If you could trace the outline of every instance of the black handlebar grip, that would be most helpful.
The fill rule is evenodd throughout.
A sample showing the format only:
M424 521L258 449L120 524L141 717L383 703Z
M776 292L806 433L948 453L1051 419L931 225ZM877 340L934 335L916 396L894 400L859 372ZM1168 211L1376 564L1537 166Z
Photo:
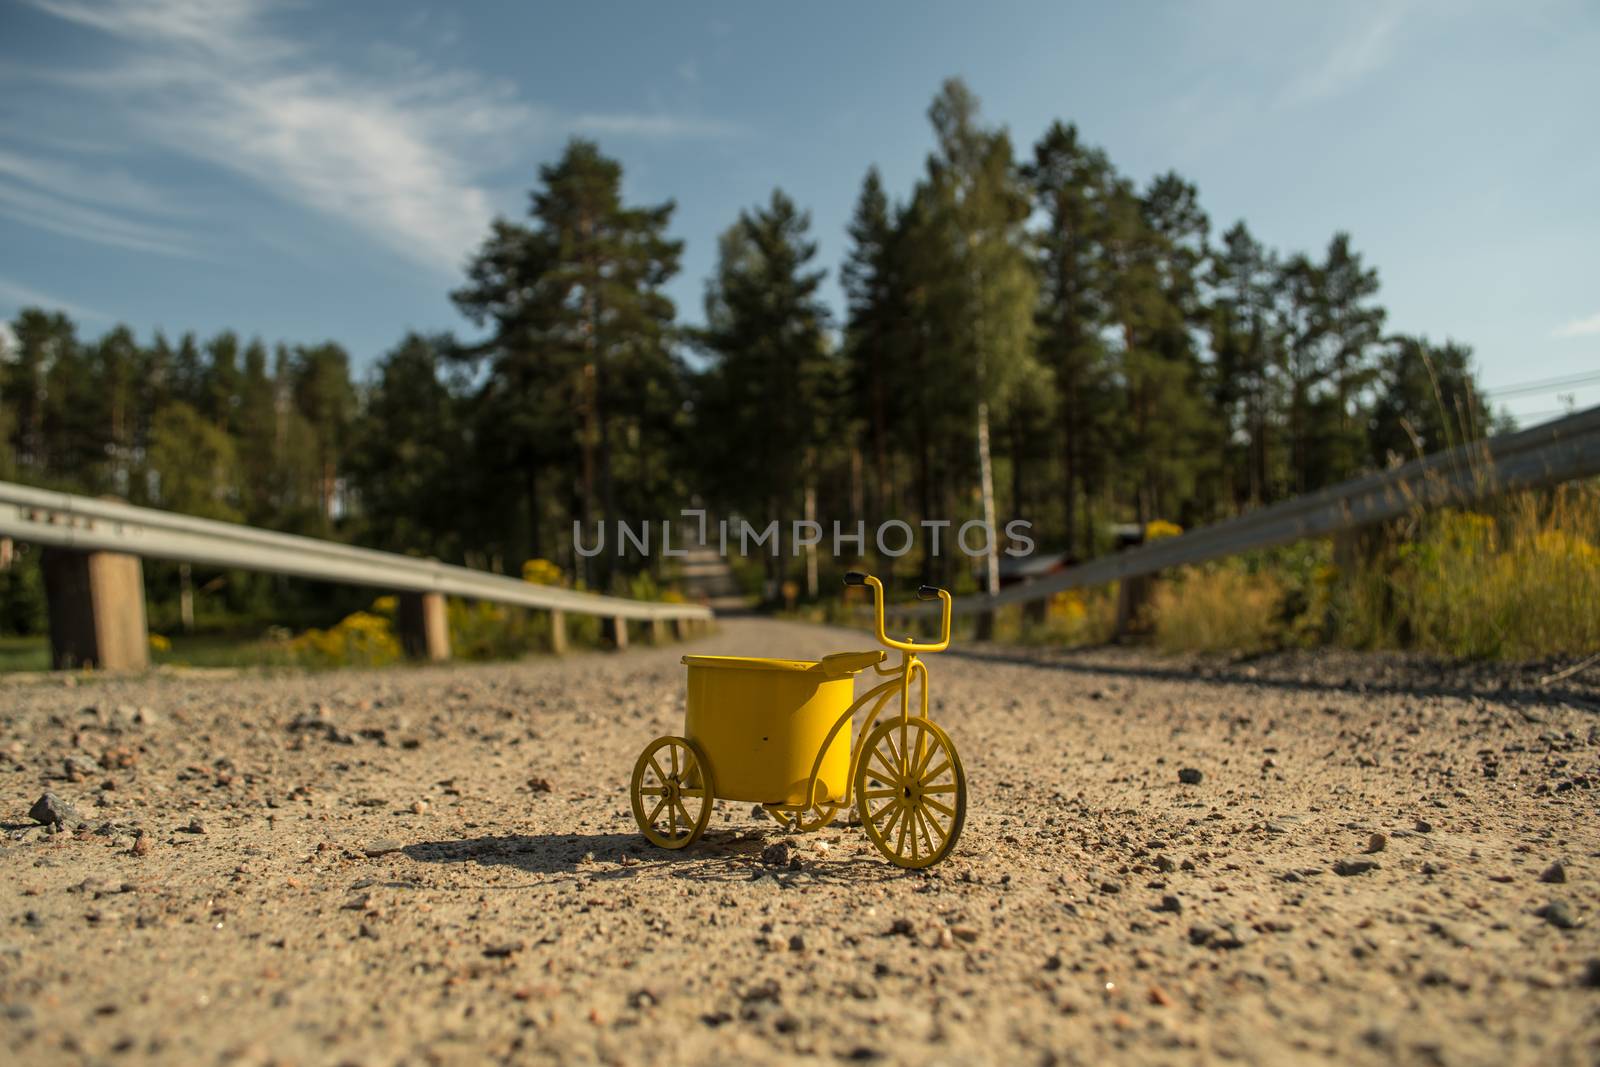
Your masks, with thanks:
M857 571L848 571L844 577L844 583L848 586L860 586L865 585L867 576L865 573Z
M936 599L941 591L939 588L929 585L923 585L918 588L917 594L918 598L924 600L931 600Z

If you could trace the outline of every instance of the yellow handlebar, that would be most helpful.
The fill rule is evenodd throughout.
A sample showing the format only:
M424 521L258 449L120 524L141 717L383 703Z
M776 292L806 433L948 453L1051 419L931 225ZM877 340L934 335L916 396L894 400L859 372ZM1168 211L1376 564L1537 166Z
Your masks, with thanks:
M925 585L919 589L919 597L931 600L935 594L941 602L942 616L939 641L923 643L908 640L898 641L887 637L885 626L884 593L882 584L876 577L858 572L849 572L845 578L846 585L866 585L873 589L875 633L877 640L887 647L910 653L934 653L946 650L950 641L952 610L952 598L948 591Z

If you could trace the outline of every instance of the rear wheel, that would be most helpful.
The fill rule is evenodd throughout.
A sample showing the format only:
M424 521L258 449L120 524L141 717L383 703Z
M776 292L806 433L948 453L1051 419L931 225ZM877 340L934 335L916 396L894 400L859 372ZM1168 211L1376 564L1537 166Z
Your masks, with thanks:
M963 766L953 744L943 729L927 719L915 717L879 723L866 740L855 772L854 787L858 817L872 844L891 862L904 868L921 869L942 861L953 849L965 824L966 784Z
M709 766L692 743L682 737L666 736L651 742L636 760L630 789L633 814L644 836L653 844L666 849L682 849L698 839L708 824L714 801L713 785Z

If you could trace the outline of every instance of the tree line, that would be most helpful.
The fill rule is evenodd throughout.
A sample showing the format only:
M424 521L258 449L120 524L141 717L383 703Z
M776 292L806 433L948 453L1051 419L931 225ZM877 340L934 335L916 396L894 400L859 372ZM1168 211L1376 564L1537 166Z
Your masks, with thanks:
M1084 558L1107 548L1110 523L1166 519L1190 527L1488 432L1468 347L1387 332L1377 273L1342 232L1318 252L1277 253L1239 221L1217 234L1194 185L1173 171L1136 183L1069 124L1056 122L1022 154L959 80L948 81L928 110L935 144L911 189L892 191L869 169L849 224L842 316L830 313L809 214L782 189L742 212L720 236L701 326L684 325L665 287L679 273L683 243L670 234L674 205L625 203L621 165L581 139L540 172L524 218L495 220L452 297L475 334L406 337L359 379L338 344L271 347L230 334L139 342L125 326L85 342L65 315L30 309L18 315L0 381L0 473L18 480L517 573L525 560L548 557L593 588L609 588L660 559L575 555L572 524L659 521L697 503L717 513L832 523L1027 518L1041 547ZM920 560L926 579L982 584L962 555ZM773 585L792 561L769 563Z

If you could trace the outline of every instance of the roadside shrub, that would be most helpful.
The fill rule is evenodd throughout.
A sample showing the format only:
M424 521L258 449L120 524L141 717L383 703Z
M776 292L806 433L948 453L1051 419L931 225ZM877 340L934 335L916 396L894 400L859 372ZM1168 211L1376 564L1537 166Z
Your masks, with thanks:
M348 615L333 627L326 629L311 629L285 642L283 648L289 660L298 665L312 667L358 666L371 667L382 666L399 661L402 651L390 618L369 611L359 611Z
M1165 651L1257 652L1278 644L1284 632L1281 611L1285 588L1275 575L1267 571L1253 572L1238 564L1224 564L1199 568L1188 568L1157 583L1152 598L1155 643Z
M1383 552L1351 576L1341 609L1341 638L1347 643L1368 647L1394 645L1460 657L1521 659L1590 652L1600 647L1600 492L1592 484L1581 484L1546 493L1522 493L1506 499L1493 513L1446 511L1422 517L1410 538Z

